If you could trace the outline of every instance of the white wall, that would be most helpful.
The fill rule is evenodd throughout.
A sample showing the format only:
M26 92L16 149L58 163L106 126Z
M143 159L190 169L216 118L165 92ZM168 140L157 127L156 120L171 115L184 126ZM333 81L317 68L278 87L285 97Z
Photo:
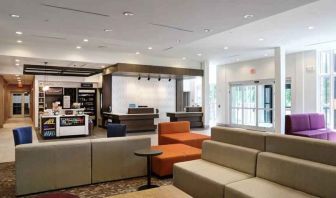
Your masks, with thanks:
M169 119L166 115L166 112L175 112L176 102L176 82L174 78L170 82L166 79L162 79L158 82L157 78L152 78L149 82L146 77L139 80L135 77L113 76L112 79L112 111L115 113L127 113L128 108L129 104L144 105L155 108L159 109L160 117L156 122L160 122L169 121Z
M308 51L292 54L288 54L286 57L286 77L291 79L292 85L292 113L313 112L317 111L317 79L315 67L316 67L316 51ZM222 124L229 124L229 83L234 82L268 79L274 79L274 57L266 58L230 64L217 66L217 119L217 123ZM314 67L313 71L308 71L306 67ZM250 69L255 69L256 71L253 75Z

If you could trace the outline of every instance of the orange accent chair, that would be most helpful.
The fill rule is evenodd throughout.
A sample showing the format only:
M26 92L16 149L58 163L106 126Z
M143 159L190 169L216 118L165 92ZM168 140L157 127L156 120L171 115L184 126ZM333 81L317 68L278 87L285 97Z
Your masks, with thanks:
M186 121L180 121L178 122L169 122L159 123L158 126L158 138L159 145L173 144L180 143L188 145L194 147L198 148L202 148L202 142L205 140L209 140L210 136L200 134L192 133L190 131L190 122Z
M165 176L172 175L173 171L173 167L174 163L175 163L199 159L201 158L201 150L197 148L182 144L171 144L167 145L163 145L155 146L150 147L155 150L159 150L163 152L161 155L155 156L152 159L152 171L157 175L162 177Z

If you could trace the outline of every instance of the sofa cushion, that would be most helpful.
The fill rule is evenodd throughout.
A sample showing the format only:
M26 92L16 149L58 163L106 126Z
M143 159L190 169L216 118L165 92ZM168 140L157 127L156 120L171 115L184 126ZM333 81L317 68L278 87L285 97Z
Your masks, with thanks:
M192 161L177 163L174 165L173 174L173 184L185 192L196 198L210 197L213 198L223 198L225 185L234 182L244 180L253 176L232 169L203 160L194 160Z
M265 152L258 155L257 170L257 177L259 177L279 184L316 196L320 197L331 198L335 197L336 193L336 189L334 184L336 184L336 167L332 166L301 159L286 156L272 153Z
M165 134L161 135L161 143L164 142L165 144L180 143L181 143L198 148L202 148L202 142L205 140L211 139L210 138L209 136L195 133L174 133L172 134Z
M190 122L186 121L180 121L178 122L167 122L159 123L158 126L158 133L161 134L181 133L186 133L190 132Z
M160 155L152 157L152 169L154 173L160 176L164 176L171 175L173 172L173 165L178 162L188 161L198 159L202 158L201 157L201 150L197 148L193 147L183 144L171 144L167 145L163 145L155 146L150 147L155 150L160 150L164 152Z
M324 116L325 115L316 113L313 113L309 114L310 125L310 129L313 130L317 129L321 129L325 128L325 121Z
M202 154L202 159L230 168L255 176L256 165L258 150L248 148L229 144L213 141L208 140L203 143Z
M336 144L328 141L308 138L294 136L284 135L278 135L274 134L266 137L266 151L294 157L308 160L330 165L336 166Z
M211 138L212 140L230 144L247 147L263 151L265 150L265 137L266 133L262 132L256 132L243 129L234 128L222 127L214 127L212 128L211 129Z
M304 137L306 137L318 139L322 139L327 140L328 138L328 132L329 131L321 129L323 130L311 130L301 131L293 132L290 134Z
M278 184L270 181L256 177L254 178L248 179L229 184L225 187L225 198L270 198L268 197L277 198L311 198L315 196L310 195L300 191L287 187Z
M309 115L307 114L295 114L291 115L286 115L285 120L285 129L286 133L290 133L298 131L301 131L310 130L310 124Z

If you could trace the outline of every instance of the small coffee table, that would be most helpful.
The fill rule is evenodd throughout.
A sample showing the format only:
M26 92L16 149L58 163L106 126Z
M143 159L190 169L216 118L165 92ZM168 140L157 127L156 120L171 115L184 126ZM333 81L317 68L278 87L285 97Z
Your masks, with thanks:
M154 156L161 155L163 152L159 150L145 149L140 149L142 150L137 150L133 153L138 156L147 157L147 185L142 186L137 189L139 190L143 190L158 187L158 185L153 185L151 184L152 170L152 156Z

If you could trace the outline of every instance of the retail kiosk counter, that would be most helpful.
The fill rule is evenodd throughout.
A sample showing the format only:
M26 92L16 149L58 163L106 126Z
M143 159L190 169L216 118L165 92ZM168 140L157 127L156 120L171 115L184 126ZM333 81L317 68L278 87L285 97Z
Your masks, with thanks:
M43 138L54 138L66 136L81 135L88 135L89 133L89 115L50 115L52 116L46 115L42 115L40 119L41 119L41 123L40 132Z

